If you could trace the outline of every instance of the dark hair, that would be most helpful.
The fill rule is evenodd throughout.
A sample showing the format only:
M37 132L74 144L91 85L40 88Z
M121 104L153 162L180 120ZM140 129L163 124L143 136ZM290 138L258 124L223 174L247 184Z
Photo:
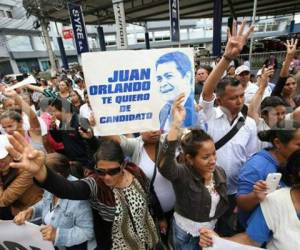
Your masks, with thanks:
M286 106L286 104L284 100L280 97L276 96L268 96L270 97L265 97L263 101L261 103L261 107L260 107L262 115L268 113L268 108L274 108L278 106Z
M40 79L39 81L39 85L43 86L47 86L48 84L46 80L44 79Z
M228 72L231 68L235 68L233 69L237 68L233 65L229 65L229 66L226 71Z
M200 69L205 69L207 71L208 75L211 73L213 68L211 66L207 65L201 65L197 68L196 72Z
M7 118L8 118L17 122L20 123L24 120L22 120L22 116L21 114L17 112L12 110L10 110L3 112L0 116L0 120Z
M85 103L84 102L82 99L81 95L77 92L79 91L73 90L70 92L74 92L77 96L78 97L81 104Z
M85 97L88 93L86 88L83 93L83 94Z
M70 166L69 161L67 157L61 154L57 153L51 153L46 155L45 165L61 175L66 178L70 175Z
M120 145L120 144L115 141L111 140L106 140L102 142L101 143L101 144L94 156L95 163L96 163L101 160L111 161L115 161L120 163L121 164L123 163L125 159L124 154Z
M179 71L182 77L184 77L189 71L192 75L192 65L190 60L188 56L185 54L181 52L177 51L173 52L170 52L163 55L156 61L156 68L157 68L159 64L167 63L170 62L174 62L176 65L177 70ZM192 83L192 78L191 76L191 82L189 83Z
M182 138L181 143L181 147L183 151L184 155L185 155L189 154L191 157L195 157L197 155L199 148L203 145L201 144L205 141L211 140L212 142L213 140L210 135L205 132L204 130L198 129L193 129Z
M70 90L71 86L72 88L72 82L69 78L65 77L59 82L64 82Z
M229 77L225 77L221 79L217 85L216 90L216 95L218 96L222 96L224 93L227 86L231 86L236 87L240 85L240 81L239 81L236 79Z
M300 184L300 179L299 175L300 169L300 149L298 150L297 150L291 154L287 161L286 167L284 168L283 175L283 179L285 183L289 186L293 186L298 185Z
M63 98L58 97L54 99L53 99L50 104L52 106L56 109L61 112L63 112L63 111L67 113L73 113L73 105L67 100Z
M273 144L274 146L274 138L278 138L281 143L285 145L287 145L294 137L295 132L299 129L300 129L300 123L293 120L283 120L269 130L262 131L258 133L258 136L261 141L269 142Z

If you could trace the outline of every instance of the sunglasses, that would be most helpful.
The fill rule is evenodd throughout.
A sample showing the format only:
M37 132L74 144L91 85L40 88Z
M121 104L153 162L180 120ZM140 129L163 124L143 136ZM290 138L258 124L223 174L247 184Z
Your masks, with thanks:
M121 171L121 166L115 167L117 168L106 169L98 168L95 166L94 168L95 172L101 176L105 176L106 174L112 176L119 174Z

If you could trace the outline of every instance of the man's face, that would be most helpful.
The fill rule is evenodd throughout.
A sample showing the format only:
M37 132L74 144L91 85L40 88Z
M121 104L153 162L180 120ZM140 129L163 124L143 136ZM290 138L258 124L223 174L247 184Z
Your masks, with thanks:
M190 95L191 87L190 81L191 79L191 72L187 72L183 77L177 68L175 62L165 62L167 63L159 64L157 67L157 73L156 78L159 85L159 90L162 95L162 98L166 101L172 102L179 94L184 93L185 93L186 98Z
M244 104L244 89L240 83L238 86L232 86L230 85L226 86L224 94L218 98L219 104L221 106L230 112L230 114L234 116L238 114L241 110Z
M240 74L236 76L237 80L239 80L241 84L245 87L247 86L247 84L250 80L250 72L248 71L244 71L240 73Z
M197 70L196 77L196 82L203 82L207 79L208 75L208 73L205 69L201 68Z

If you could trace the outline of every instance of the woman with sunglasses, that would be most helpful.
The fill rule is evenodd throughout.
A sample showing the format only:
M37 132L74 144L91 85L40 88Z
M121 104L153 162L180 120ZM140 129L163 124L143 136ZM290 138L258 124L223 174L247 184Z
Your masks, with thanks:
M58 175L44 165L45 156L43 152L34 150L18 132L9 138L12 147L7 148L9 152L14 155L22 155L19 162L10 165L13 167L23 169L32 173L37 181L44 188L60 198L78 200L89 200L93 210L94 226L98 249L140 249L153 249L158 241L157 231L148 207L148 182L143 172L135 165L131 163L125 162L123 152L119 144L113 141L104 141L94 156L96 164L95 169L87 178L77 181L69 181Z

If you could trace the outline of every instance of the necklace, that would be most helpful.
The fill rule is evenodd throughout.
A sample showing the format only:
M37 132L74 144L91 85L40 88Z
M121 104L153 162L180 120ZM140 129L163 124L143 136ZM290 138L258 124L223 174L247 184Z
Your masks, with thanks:
M209 193L214 193L215 191L215 182L213 177L210 182L206 185L204 186L208 189Z

